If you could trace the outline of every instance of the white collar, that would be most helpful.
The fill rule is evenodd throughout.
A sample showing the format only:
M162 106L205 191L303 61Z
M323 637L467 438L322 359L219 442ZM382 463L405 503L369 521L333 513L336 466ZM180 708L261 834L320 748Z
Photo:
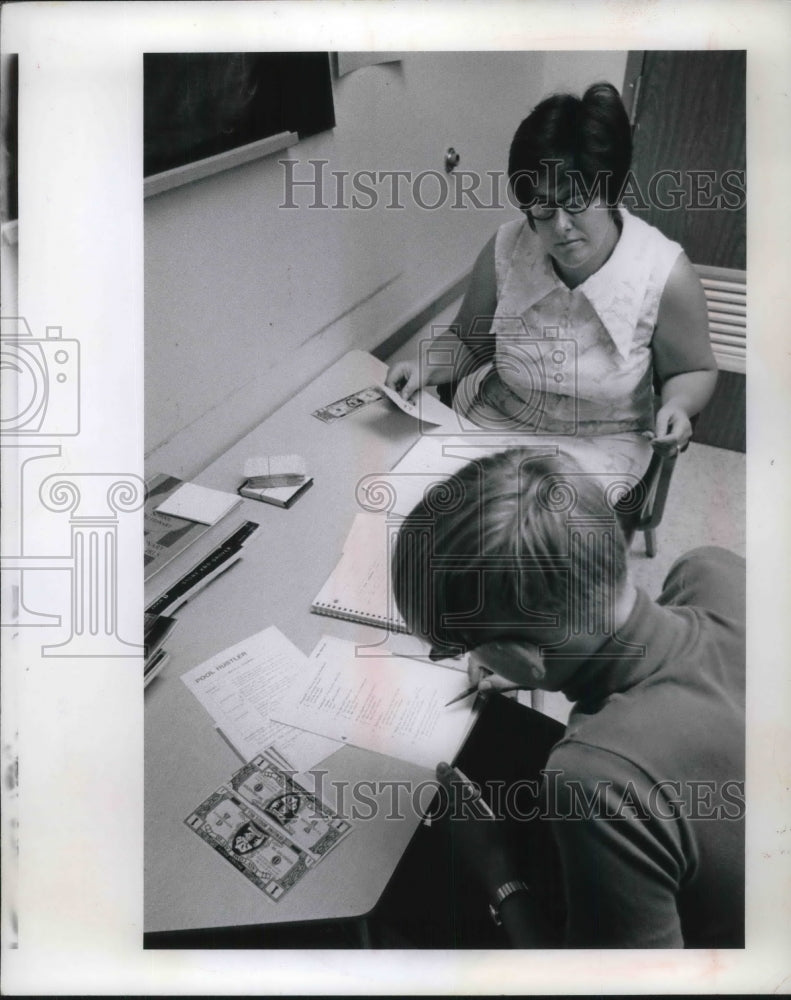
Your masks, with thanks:
M595 311L621 356L625 359L630 352L639 315L643 305L643 291L649 278L650 260L641 231L646 224L633 216L625 208L619 208L622 225L620 236L610 256L602 266L574 289L583 293ZM526 289L528 299L521 298L522 309L526 310L557 288L569 291L554 270L550 256L544 252L539 241L525 220L518 248L524 255L529 277Z

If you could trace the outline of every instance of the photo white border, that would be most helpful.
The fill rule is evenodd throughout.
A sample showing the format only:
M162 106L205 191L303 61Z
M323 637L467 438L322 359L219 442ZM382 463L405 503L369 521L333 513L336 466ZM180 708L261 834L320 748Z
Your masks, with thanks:
M44 661L31 647L14 667L20 752L20 948L3 952L2 986L5 994L552 993L788 992L791 977L786 938L789 920L791 741L789 737L789 583L788 562L790 354L788 348L791 136L789 130L791 11L783 2L556 2L301 2L15 3L2 8L2 49L20 54L20 141L19 310L38 337L53 323L82 342L84 399L102 414L103 433L81 435L63 448L69 468L143 473L143 309L142 52L316 48L320 50L499 49L747 49L748 90L748 253L750 340L748 351L748 946L745 952L605 952L437 953L317 952L166 952L142 950L142 706L139 661ZM127 612L133 622L143 606L134 580L130 579Z

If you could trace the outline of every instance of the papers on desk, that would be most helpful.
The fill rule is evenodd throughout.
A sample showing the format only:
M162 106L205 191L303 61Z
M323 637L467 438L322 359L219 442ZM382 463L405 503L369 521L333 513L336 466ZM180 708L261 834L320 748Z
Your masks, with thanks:
M440 760L453 760L476 717L470 700L446 707L447 702L462 692L468 685L467 673L431 663L394 656L356 656L354 643L324 635L311 655L309 663L294 679L293 687L281 698L274 714L281 722L300 727L326 737L433 769Z
M343 745L350 744L433 769L440 760L453 760L475 718L471 699L446 707L446 703L467 688L467 672L399 656L357 656L355 644L325 635L308 659L275 627L270 627L208 660L182 675L182 680L211 715L222 734L245 762L274 743L297 771L306 772Z
M307 668L308 660L274 625L220 653L182 675L182 680L214 720L217 727L243 761L247 761L274 742L299 772L308 770L340 748L337 741L272 720L281 699L292 686L298 685Z

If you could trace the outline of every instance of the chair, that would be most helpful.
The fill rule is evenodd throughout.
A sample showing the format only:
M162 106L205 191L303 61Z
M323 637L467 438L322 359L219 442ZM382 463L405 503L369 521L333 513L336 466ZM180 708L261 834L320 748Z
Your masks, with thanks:
M662 519L672 475L677 459L677 455L663 457L654 452L648 466L638 485L620 498L616 505L616 512L627 539L627 543L631 544L635 531L643 531L645 538L646 557L653 558L656 553L656 530Z

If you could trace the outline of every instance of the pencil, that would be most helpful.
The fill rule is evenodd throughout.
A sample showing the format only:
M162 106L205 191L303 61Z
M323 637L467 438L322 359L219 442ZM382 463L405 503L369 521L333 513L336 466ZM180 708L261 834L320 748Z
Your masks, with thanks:
M480 805L486 817L491 819L495 818L494 814L488 804L483 798L479 790L474 798L470 800ZM478 787L457 767L452 768L461 779L463 783L474 788Z
M468 697L473 694L478 692L479 688L477 684L469 687L446 703L445 708L461 700ZM492 693L504 693L519 690L531 690L531 688L521 685L514 684L502 687L493 687L491 690Z
M446 701L445 707L452 705L470 696L478 691L478 683L467 688L462 692L447 702Z

